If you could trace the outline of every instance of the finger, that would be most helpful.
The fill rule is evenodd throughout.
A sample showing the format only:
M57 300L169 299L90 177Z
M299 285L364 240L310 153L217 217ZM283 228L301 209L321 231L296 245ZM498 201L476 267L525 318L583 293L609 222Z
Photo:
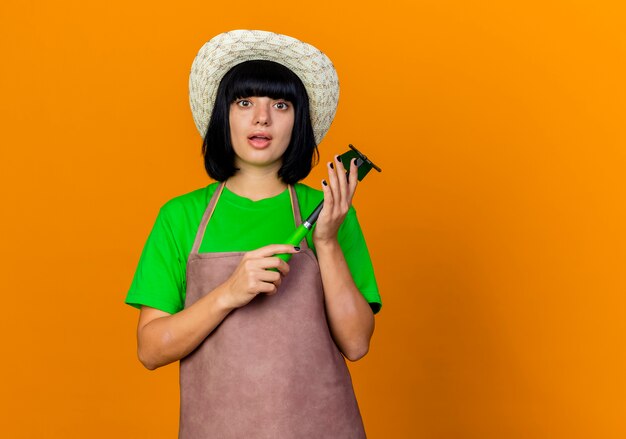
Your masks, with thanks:
M324 204L321 212L320 213L320 217L324 216L325 217L332 211L334 207L334 200L332 192L326 180L322 180L322 188L324 195Z
M337 177L341 196L340 200L346 200L348 197L348 184L346 176L346 171L341 160L339 155L335 155L335 164Z
M267 284L270 285L270 286L267 291L264 291L263 293L269 296L275 295L278 291L278 287L273 284Z
M270 268L275 268L284 276L288 274L290 270L289 266L286 262L281 259L277 257L265 257L259 261L259 268L266 270ZM269 271L276 274L279 273Z
M263 293L270 295L275 294L277 291L277 286L270 282L265 282L259 281L256 287L256 290L258 294Z
M258 275L258 280L262 281L263 282L271 283L277 286L280 285L281 281L281 273L273 271L265 270L261 270Z
M249 252L249 255L256 257L266 257L273 256L277 254L286 253L296 253L299 251L299 247L297 248L291 245L285 244L271 244Z
M340 191L337 174L335 170L332 162L329 162L327 167L328 169L328 177L329 175L328 181L331 193L332 193L334 202L334 206L338 206L341 201L341 196Z
M356 165L356 157L350 161L350 170L348 178L348 183L349 199L351 204L358 182L358 168Z

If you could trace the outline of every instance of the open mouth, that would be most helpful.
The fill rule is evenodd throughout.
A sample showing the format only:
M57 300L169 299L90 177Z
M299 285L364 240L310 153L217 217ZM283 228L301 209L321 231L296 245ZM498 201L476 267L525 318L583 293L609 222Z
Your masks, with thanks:
M248 140L251 145L256 148L263 148L267 147L270 143L272 138L268 135L263 133L264 134L254 134L248 137Z

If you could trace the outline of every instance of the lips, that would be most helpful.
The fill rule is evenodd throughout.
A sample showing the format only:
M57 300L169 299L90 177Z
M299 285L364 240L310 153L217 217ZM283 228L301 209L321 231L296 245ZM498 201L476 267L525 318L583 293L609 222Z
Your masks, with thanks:
M272 139L272 136L265 132L256 132L248 136L248 143L252 146L256 148L261 149L267 147L270 143Z

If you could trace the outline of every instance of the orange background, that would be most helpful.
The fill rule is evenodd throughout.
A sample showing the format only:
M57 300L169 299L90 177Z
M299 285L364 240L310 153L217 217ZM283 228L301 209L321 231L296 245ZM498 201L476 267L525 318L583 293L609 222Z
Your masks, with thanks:
M136 310L122 304L141 251L160 206L169 199L208 184L200 154L201 142L188 107L187 84L190 65L201 44L219 32L239 28L270 29L310 42L329 55L338 70L342 89L337 117L320 150L324 162L353 142L384 169L361 184L355 202L372 254L384 302L369 356L350 366L369 438L626 438L625 198L626 132L626 9L621 1L511 1L286 2L131 1L1 1L0 6L0 96L2 288L3 293L0 436L14 438L176 438L178 415L177 364L152 372L143 369L135 355ZM318 186L323 167L317 167L307 183Z

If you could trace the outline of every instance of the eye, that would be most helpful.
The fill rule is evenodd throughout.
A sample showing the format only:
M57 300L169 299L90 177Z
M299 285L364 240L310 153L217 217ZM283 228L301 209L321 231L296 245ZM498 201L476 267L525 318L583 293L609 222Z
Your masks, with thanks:
M252 104L249 100L245 99L240 99L236 101L236 104L241 107L248 107L252 105Z
M275 108L279 109L280 110L285 110L289 108L289 104L288 103L283 101L280 101L275 104L274 103Z

